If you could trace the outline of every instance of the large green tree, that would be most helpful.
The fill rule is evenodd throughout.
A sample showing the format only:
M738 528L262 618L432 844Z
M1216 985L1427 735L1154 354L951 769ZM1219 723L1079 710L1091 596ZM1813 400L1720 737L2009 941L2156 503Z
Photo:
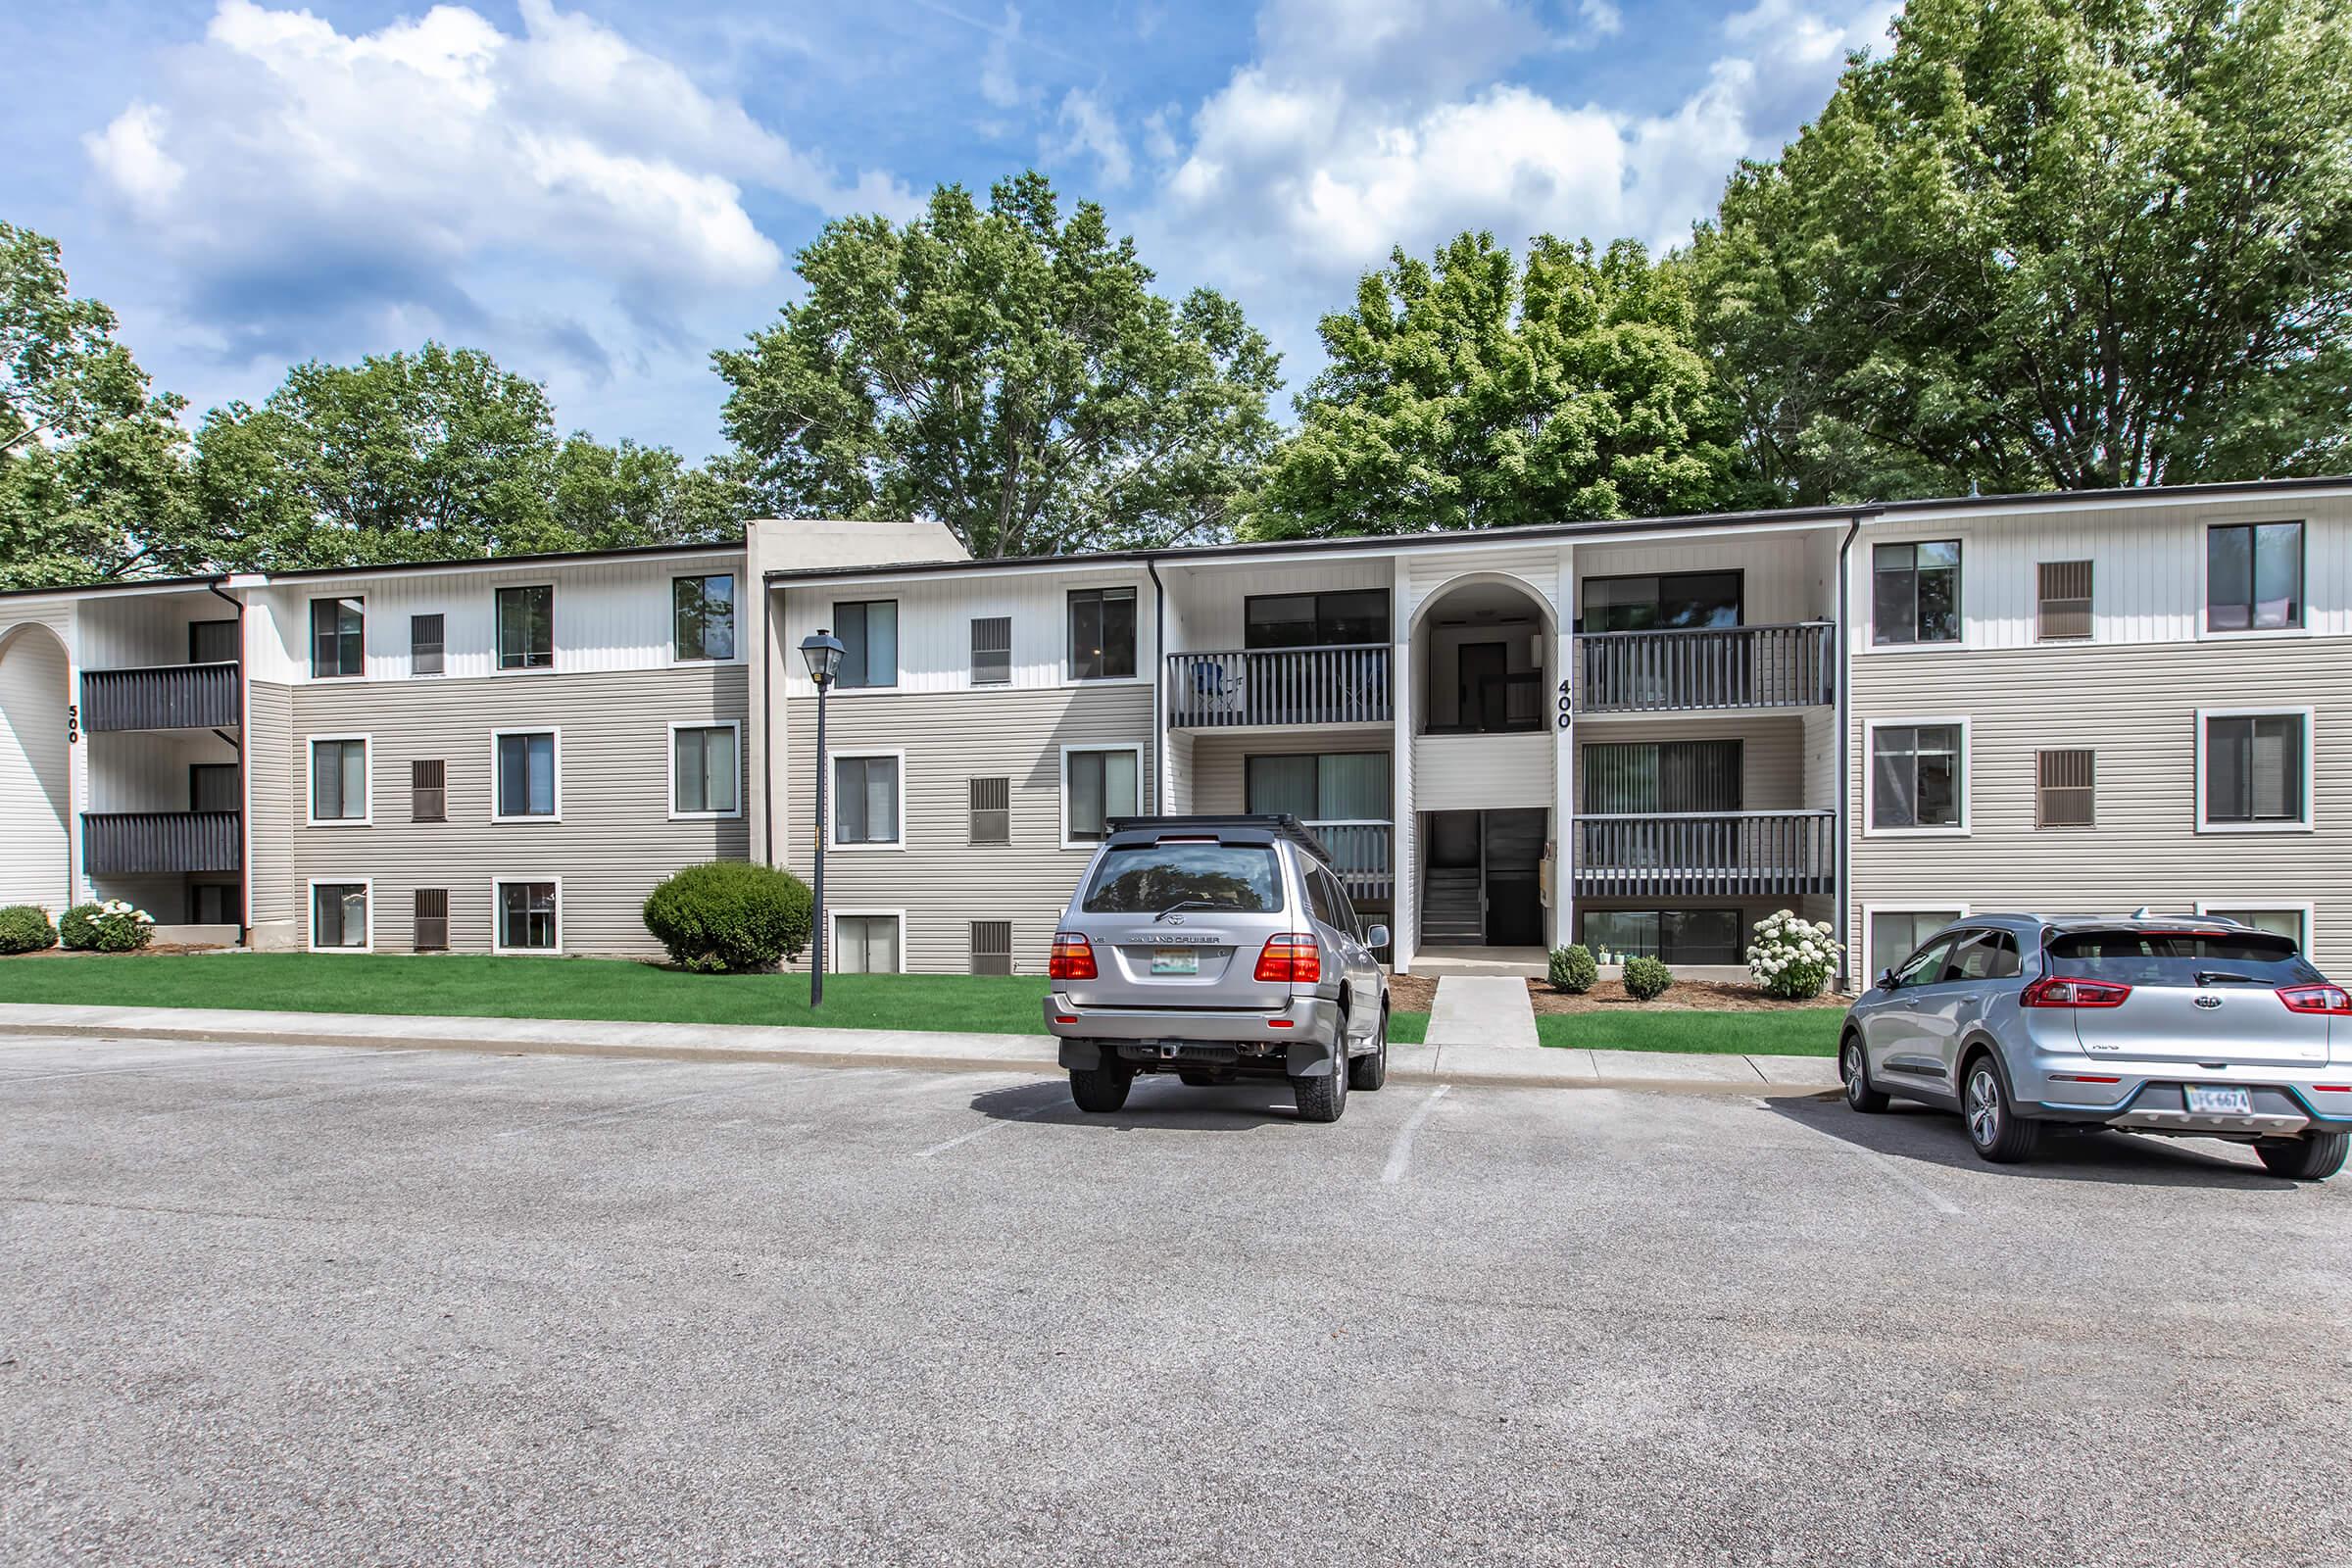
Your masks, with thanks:
M72 296L57 243L41 235L0 221L0 587L37 587L182 568L190 562L190 500L179 398L156 392L126 348L115 339L115 313L96 299Z
M1101 207L1081 202L1065 220L1048 180L1033 172L995 186L985 210L959 185L937 189L924 215L902 226L878 216L835 220L796 259L808 292L742 349L713 355L729 390L723 425L739 450L734 466L764 510L785 514L938 518L977 557L1053 554L1085 547L1169 542L1219 533L1276 436L1265 403L1279 382L1278 358L1234 303L1203 289L1175 304L1156 292L1131 239L1111 237Z
M1825 112L1773 163L1743 166L1691 250L1705 342L1745 428L1745 472L1758 499L1803 502L1984 489L2087 488L2343 470L2352 460L2352 24L2336 0L1912 0L1886 58L1852 63Z
M1724 496L1733 452L1723 411L1693 341L1691 305L1679 275L1625 240L1596 255L1592 245L1538 237L1521 265L1488 233L1463 233L1426 262L1396 251L1390 267L1362 278L1353 311L1325 317L1319 330L1331 361L1298 400L1299 426L1271 465L1247 528L1258 538L1471 528L1706 510Z

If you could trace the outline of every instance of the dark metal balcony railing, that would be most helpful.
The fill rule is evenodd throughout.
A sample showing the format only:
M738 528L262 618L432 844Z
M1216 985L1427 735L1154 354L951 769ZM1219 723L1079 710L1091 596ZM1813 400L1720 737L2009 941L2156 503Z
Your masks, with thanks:
M1836 819L1834 810L1598 815L1576 816L1574 873L1577 893L1583 897L1689 896L1788 896L1835 891Z
M1167 722L1172 728L1387 722L1392 719L1391 650L1387 643L1288 649L1208 651L1172 654L1166 658Z
M96 812L82 814L84 870L91 875L236 871L242 867L240 813L232 811Z
M88 731L227 728L239 724L239 665L234 662L82 671L81 680L81 724Z
M1303 822L1324 847L1347 892L1355 900L1391 900L1395 896L1392 853L1393 827L1390 821L1363 819L1328 819Z
M1589 634L1577 636L1578 679L1574 694L1578 710L1583 713L1799 707L1829 704L1835 700L1836 640L1832 623L1810 622L1793 624Z

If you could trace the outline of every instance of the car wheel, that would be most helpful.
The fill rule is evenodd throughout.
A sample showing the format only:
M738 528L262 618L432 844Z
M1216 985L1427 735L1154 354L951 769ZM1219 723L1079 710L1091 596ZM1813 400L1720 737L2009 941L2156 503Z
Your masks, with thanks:
M1340 1119L1345 1110L1351 1068L1344 1058L1344 1031L1334 1042L1335 1056L1325 1074L1291 1078L1298 1113L1303 1121L1332 1124Z
M1982 1158L1994 1163L2015 1163L2030 1158L2039 1145L2040 1124L2017 1115L2007 1089L1989 1054L1982 1053L1971 1058L1964 1072L1963 1114L1971 1144Z
M1839 1066L1846 1103L1856 1112L1877 1113L1887 1108L1888 1097L1872 1086L1869 1080L1866 1056L1860 1035L1849 1033L1840 1046Z
M2338 1132L2308 1135L2300 1139L2258 1142L2255 1147L2259 1159L2272 1174L2294 1180L2317 1181L2328 1179L2341 1171L2346 1162L2348 1148L2352 1148L2352 1134Z
M1102 1066L1090 1069L1073 1068L1070 1073L1072 1095L1076 1104L1082 1111L1099 1114L1114 1112L1122 1108L1127 1100L1135 1075L1134 1066L1124 1062L1106 1059Z
M1385 1083L1388 1067L1388 1010L1384 1007L1381 1012L1374 1036L1373 1050L1365 1055L1350 1058L1348 1064L1348 1073L1350 1089L1368 1092L1378 1091Z

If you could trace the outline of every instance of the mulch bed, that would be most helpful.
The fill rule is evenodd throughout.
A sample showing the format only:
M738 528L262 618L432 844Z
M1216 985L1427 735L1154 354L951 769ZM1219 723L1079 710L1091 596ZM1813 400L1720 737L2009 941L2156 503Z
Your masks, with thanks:
M1580 996L1557 991L1545 980L1530 979L1528 983L1533 1009L1540 1014L1585 1013L1632 1007L1650 1010L1737 1011L1769 1011L1833 1007L1843 1008L1853 999L1832 992L1808 1001L1790 1001L1772 997L1752 985L1711 981L1679 981L1660 997L1645 1003L1631 998L1618 980L1599 980L1590 992Z

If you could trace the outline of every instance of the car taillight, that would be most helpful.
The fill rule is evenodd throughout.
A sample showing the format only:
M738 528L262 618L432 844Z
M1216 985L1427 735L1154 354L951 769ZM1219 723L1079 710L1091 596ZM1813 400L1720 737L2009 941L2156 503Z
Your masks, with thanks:
M2131 994L2132 987L2124 984L2044 975L2027 986L2021 996L2021 1004L2028 1007L2060 1008L2101 1008L2119 1006Z
M1320 954L1312 933L1280 933L1269 938L1261 952L1254 972L1254 981L1268 983L1314 984L1320 979Z
M1064 980L1090 980L1098 978L1098 969L1089 939L1082 934L1059 932L1054 936L1049 963L1049 978Z
M2352 1014L2352 996L2344 988L2328 984L2313 984L2278 989L2277 994L2287 1008L2298 1013Z

